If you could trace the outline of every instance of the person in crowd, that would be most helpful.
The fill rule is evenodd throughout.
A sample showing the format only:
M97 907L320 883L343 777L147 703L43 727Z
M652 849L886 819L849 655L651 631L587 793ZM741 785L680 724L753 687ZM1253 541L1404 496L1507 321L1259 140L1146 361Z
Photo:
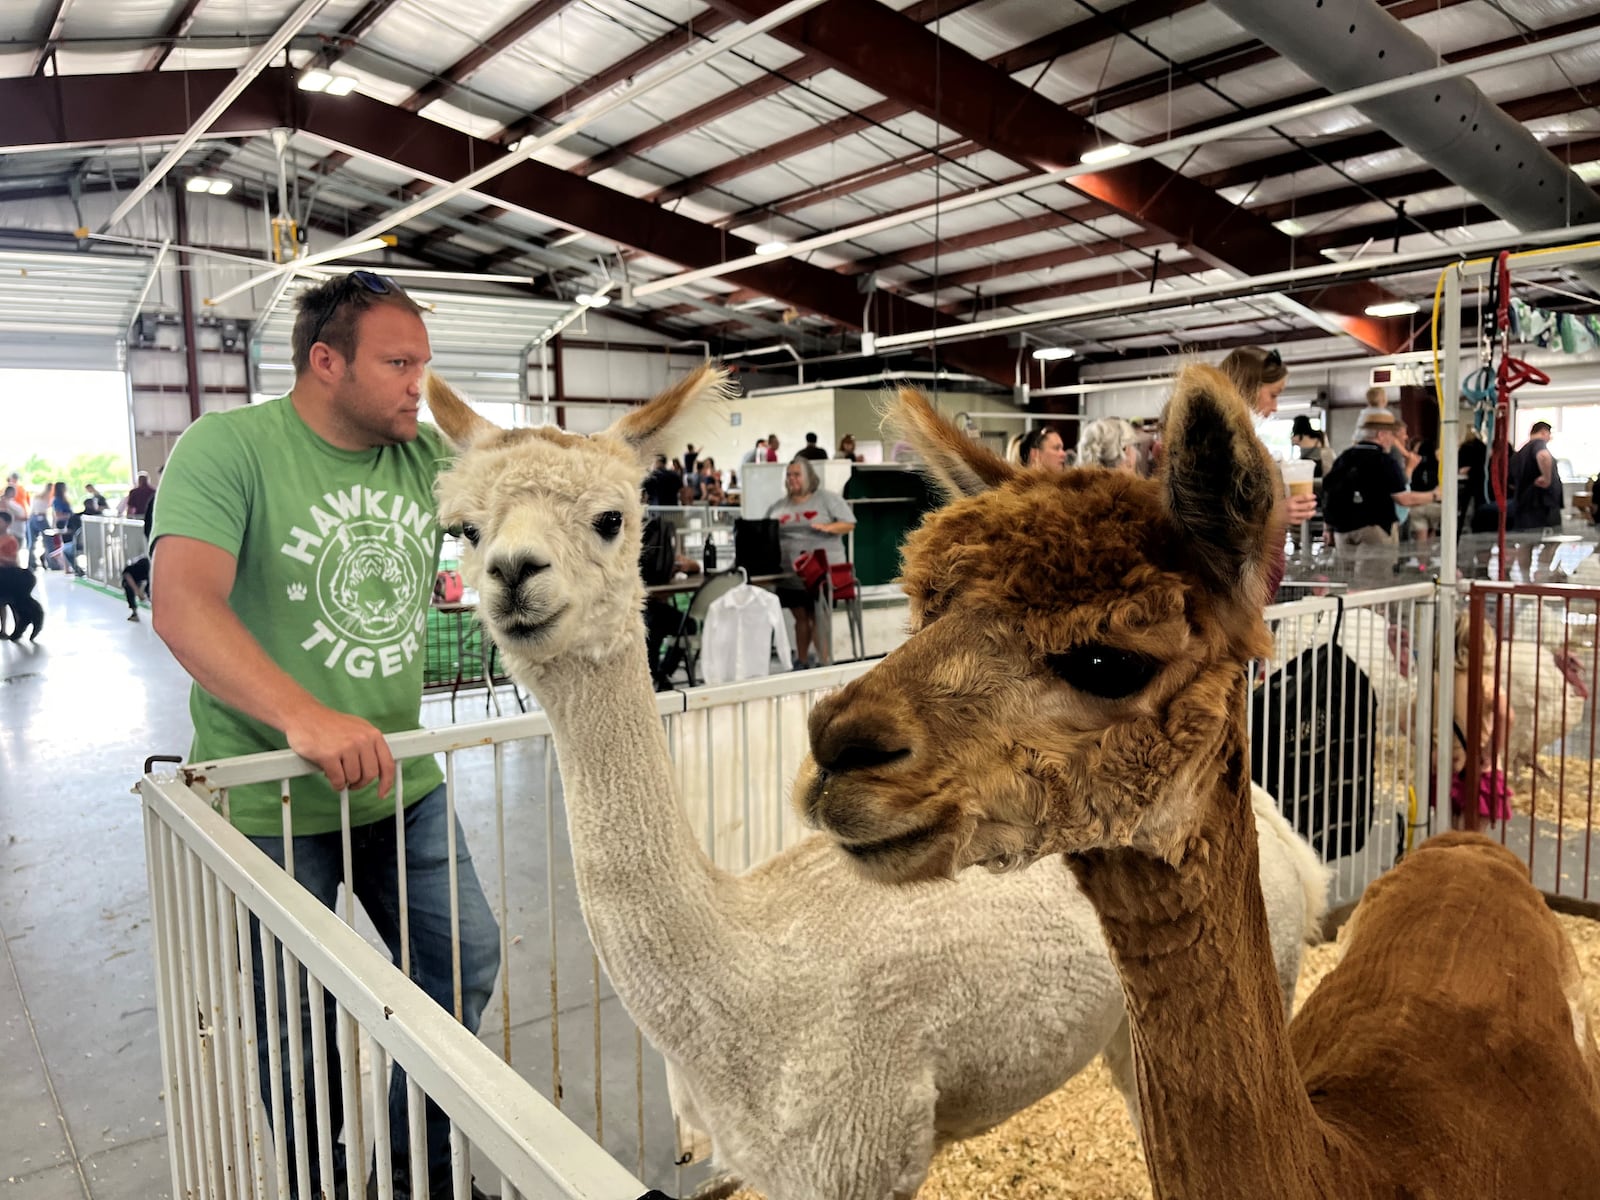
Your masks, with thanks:
M28 561L28 570L34 569L36 564L36 548L42 535L51 525L51 493L43 487L31 497L29 514L26 529L25 545Z
M682 496L684 481L681 473L671 468L665 455L657 453L653 468L644 483L644 492L647 504L656 507L672 507L683 503Z
M1391 561L1395 539L1396 507L1415 508L1438 500L1438 491L1414 492L1389 453L1393 448L1399 423L1391 412L1375 407L1363 410L1352 447L1340 454L1324 481L1322 500L1325 524L1334 534L1336 548L1354 557L1359 580L1365 585L1380 582L1383 566Z
M726 493L722 483L722 472L716 468L714 459L707 457L699 460L699 493L701 502L713 505L722 505L727 503Z
M27 519L27 509L25 504L18 499L15 485L7 485L0 499L0 508L12 521L17 522L18 533L25 527Z
M134 517L142 516L146 507L154 497L156 489L151 485L148 472L142 470L137 473L136 484L127 495L120 506L119 515Z
M1563 487L1555 460L1549 448L1553 430L1548 422L1540 421L1531 426L1529 440L1513 454L1508 465L1508 492L1511 502L1507 528L1526 534L1540 534L1561 529L1564 502ZM1535 551L1535 537L1518 538L1516 557L1521 566L1524 580L1532 581L1539 569L1539 559L1548 547L1541 543Z
M331 909L343 875L342 795L347 789L353 888L396 961L401 961L401 894L407 896L410 977L475 1034L500 969L499 934L458 820L452 836L442 771L432 755L395 762L383 734L419 728L425 649L418 635L430 601L443 534L433 520L435 479L452 452L440 433L417 421L430 345L421 309L391 278L359 270L302 291L291 335L295 383L288 396L202 417L176 443L153 524L153 625L192 679L193 760L290 748L322 772L294 780L287 818L293 823L293 876ZM425 1162L410 1158L406 1074L397 1068L390 1078L389 1128L396 1196L411 1197L413 1176L432 1195L451 1194L450 1120L430 1101L425 1110ZM285 863L284 806L276 782L230 789L230 819L266 855ZM326 1083L337 1094L340 1076L331 995L321 1013L302 1009L302 1065L309 1090L314 1075L312 1021L327 1022ZM319 1177L324 1154L343 1181L345 1146L336 1122L329 1145L291 1143L292 1165L303 1154L316 1195L335 1184ZM260 941L254 946L257 1028L266 1030ZM268 1037L257 1045L262 1095L271 1085ZM291 1056L286 1025L278 1045L287 1093Z
M138 601L142 599L147 604L151 602L150 588L151 560L148 553L134 559L126 565L122 575L121 582L129 610L128 622L140 622ZM146 545L149 546L155 503L153 499L143 513L143 529Z
M1137 474L1139 461L1138 436L1131 423L1119 417L1104 417L1088 423L1081 430L1078 442L1076 464L1082 467L1099 467Z
M1256 415L1257 425L1276 414L1279 398L1286 387L1288 371L1278 350L1256 346L1245 346L1234 349L1221 361L1220 368L1230 379Z
M768 461L767 456L767 441L765 437L757 439L753 448L745 453L740 462L744 463Z
M1233 349L1219 364L1220 369L1228 376L1252 410L1258 428L1276 415L1280 398L1287 384L1288 370L1278 350L1248 345ZM1317 495L1288 495L1281 510L1285 530L1301 527L1315 515L1318 501ZM1287 557L1279 558L1269 576L1269 594L1274 596L1287 568Z
M1052 426L1042 425L1029 430L1013 439L1008 449L1007 457L1013 464L1028 468L1042 468L1055 471L1064 470L1067 465L1068 453L1060 435Z
M1314 466L1316 480L1320 480L1331 467L1335 458L1323 432L1313 426L1306 414L1297 414L1292 423L1291 442L1298 450L1301 458L1311 460Z
M856 450L856 441L852 434L846 433L839 442L838 452L836 457L854 462L862 461Z
M662 646L668 638L696 632L693 621L666 595L652 595L647 590L644 611L646 652L654 688L658 691L671 690L671 678L681 663L680 648L676 641L663 657ZM671 583L678 573L690 576L701 574L700 563L677 552L676 531L671 521L660 516L651 516L646 522L642 536L640 562L641 577L647 588Z
M1512 457L1508 469L1509 491L1514 500L1509 527L1520 531L1560 529L1564 502L1563 486L1550 447L1552 428L1548 422L1538 421L1531 428L1528 440Z
M682 459L683 472L687 476L696 474L696 464L700 453L692 443L688 443Z
M847 561L842 536L854 530L856 522L852 509L840 495L820 487L820 480L811 462L798 457L786 466L784 498L771 504L765 516L779 521L779 536L784 562L793 563L803 552L823 550L830 565ZM815 617L819 584L807 588L797 575L780 582L776 590L781 604L792 612L795 625L796 666L808 666L809 650L815 644L819 665L829 664L828 639L819 635Z
M77 547L72 541L81 522L81 514L74 512L67 494L67 484L63 481L56 481L51 488L48 521L44 533L57 535L58 540L46 549L46 566L50 570L49 563L59 548L62 569L71 571L81 578L85 574L76 562Z
M827 451L818 444L818 435L812 431L805 434L805 445L797 452L796 457L804 458L810 460L824 460L829 457Z
M776 462L781 461L779 458L779 451L780 443L778 435L770 432L766 439L766 454L765 461L770 462Z
M93 484L85 484L84 515L103 516L112 508L110 503Z
M34 573L17 565L20 548L13 536L0 537L0 610L10 610L13 628L8 640L19 642L24 632L28 630L30 643L37 640L44 621L44 611L37 598L33 595L36 579Z
M29 508L31 501L31 494L29 490L23 483L18 472L14 471L7 476L6 483L8 487L14 490L14 494L17 501L25 511Z
M1489 447L1475 429L1469 426L1463 430L1458 451L1458 485L1459 489L1458 536L1463 529L1469 529L1474 533L1487 532L1498 527L1498 512L1487 489Z
M1409 490L1420 493L1441 493L1437 444L1432 439L1420 438L1408 450L1407 461L1414 463L1408 478ZM1442 509L1438 502L1431 502L1409 510L1412 536L1421 553L1426 550L1440 525Z

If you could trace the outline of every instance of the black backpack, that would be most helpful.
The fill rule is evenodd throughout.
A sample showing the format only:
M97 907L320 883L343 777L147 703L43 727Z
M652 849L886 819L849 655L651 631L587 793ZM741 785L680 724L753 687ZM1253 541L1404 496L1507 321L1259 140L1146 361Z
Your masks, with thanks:
M1383 455L1384 451L1374 446L1356 446L1341 453L1323 479L1321 501L1324 521L1334 532L1347 532L1373 525L1389 528L1394 523L1395 515L1391 496L1382 492L1369 496L1361 492L1362 466L1371 460L1359 457L1363 455Z
M1344 605L1340 600L1330 640L1303 652L1265 680L1251 695L1251 773L1253 781L1274 796L1281 811L1326 863L1362 850L1373 822L1375 728L1377 704L1369 679L1337 643Z
M745 570L748 576L768 576L781 574L789 569L783 561L779 533L779 522L775 519L737 519L734 524L734 566Z
M644 526L640 562L641 575L646 586L665 584L672 580L676 572L676 525L668 518L657 516L649 519Z

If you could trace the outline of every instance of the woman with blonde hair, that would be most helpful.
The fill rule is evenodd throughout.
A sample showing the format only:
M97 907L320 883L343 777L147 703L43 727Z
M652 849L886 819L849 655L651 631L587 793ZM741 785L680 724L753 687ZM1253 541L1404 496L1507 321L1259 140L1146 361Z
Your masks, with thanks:
M1077 448L1077 465L1084 467L1098 466L1103 468L1138 473L1138 434L1129 422L1119 417L1103 417L1087 424L1081 431Z

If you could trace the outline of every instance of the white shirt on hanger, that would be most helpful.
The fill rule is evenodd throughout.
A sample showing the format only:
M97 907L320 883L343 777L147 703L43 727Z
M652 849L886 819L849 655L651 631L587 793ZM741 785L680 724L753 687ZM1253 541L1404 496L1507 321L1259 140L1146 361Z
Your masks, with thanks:
M742 584L731 589L713 602L707 614L701 636L701 660L708 685L768 676L773 642L775 638L780 662L788 662L792 653L782 608L774 593L749 584Z

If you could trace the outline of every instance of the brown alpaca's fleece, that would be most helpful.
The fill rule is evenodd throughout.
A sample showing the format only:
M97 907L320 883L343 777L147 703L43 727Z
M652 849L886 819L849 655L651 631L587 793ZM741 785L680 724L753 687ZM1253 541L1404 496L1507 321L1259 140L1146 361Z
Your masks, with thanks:
M923 398L903 395L894 414L934 472L959 499L928 518L906 547L904 581L912 600L913 636L874 669L818 703L810 718L815 769L802 802L875 878L909 884L979 865L1026 864L1063 851L1101 921L1127 1000L1148 1171L1157 1200L1595 1200L1600 1197L1600 1086L1573 952L1513 855L1478 835L1455 834L1427 843L1371 888L1352 922L1346 958L1289 1027L1273 983L1248 768L1246 666L1267 639L1261 613L1279 503L1269 462L1241 398L1217 371L1193 367L1181 373L1166 417L1167 472L1151 484L1089 470L1053 477L1008 467L940 418Z
M1320 984L1289 1028L1290 1046L1319 1118L1333 1129L1364 1130L1366 1149L1381 1167L1386 1152L1410 1164L1432 1162L1441 1168L1435 1179L1472 1182L1471 1193L1442 1182L1432 1195L1585 1200L1600 1196L1600 1069L1575 952L1514 853L1478 834L1446 833L1426 842L1399 867L1370 884L1346 934L1349 946L1338 967ZM1509 1110L1542 1112L1543 1120L1517 1122L1525 1137L1516 1155L1500 1154ZM1420 1178L1414 1168L1393 1171L1393 1178ZM1482 954L1485 944L1500 950L1492 959ZM1463 1104L1464 1083L1476 1102Z

